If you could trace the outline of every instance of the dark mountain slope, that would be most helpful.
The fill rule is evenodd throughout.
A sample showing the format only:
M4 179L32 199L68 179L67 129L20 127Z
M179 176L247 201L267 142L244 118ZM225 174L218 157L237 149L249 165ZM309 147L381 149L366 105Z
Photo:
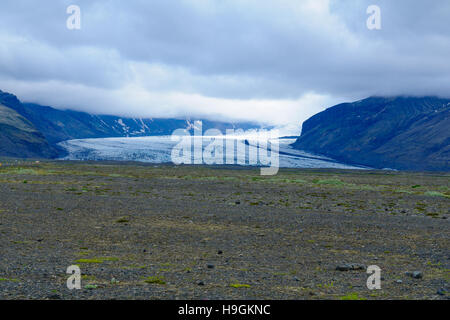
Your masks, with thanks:
M42 134L27 120L21 116L15 111L5 106L0 104L0 155L5 156L23 158L51 158L57 156L57 151L50 146Z
M62 156L65 152L58 147L57 143L66 140L88 138L123 137L162 135L171 135L175 129L187 129L193 133L194 122L186 119L169 119L155 118L151 119L133 118L128 118L109 115L92 115L87 113L68 110L59 110L51 107L30 103L23 103L14 95L0 90L0 104L14 111L35 130L34 134L46 139L47 146L40 153L34 147L29 153L33 155L38 154L47 155L52 158L56 151ZM202 120L203 131L213 128L218 129L223 132L227 129L237 128L246 130L261 127L257 124L248 122L242 123L233 123L216 121ZM3 150L0 155L14 155L27 157L23 150L17 153L14 149L14 140L18 143L16 139L11 139L14 132L14 127L2 127L1 131L3 143Z
M65 140L87 138L123 137L132 136L171 135L174 130L179 129L192 129L194 124L190 121L185 119L169 119L155 118L151 119L137 118L129 118L107 115L92 115L87 113L68 110L59 110L51 107L28 103L21 103L14 95L0 91L0 102L16 111L35 125L35 126L47 139L52 145ZM259 128L259 124L246 122L237 124L226 122L203 120L203 130L207 130L213 128L220 129L223 133L226 129L239 128L246 130L253 128Z
M329 156L342 161L366 165L377 168L391 168L409 170L435 170L450 171L450 99L441 99L433 97L416 98L412 97L397 97L391 98L373 97L358 102L341 104L330 108L308 119L303 125L302 134L294 144L296 148Z

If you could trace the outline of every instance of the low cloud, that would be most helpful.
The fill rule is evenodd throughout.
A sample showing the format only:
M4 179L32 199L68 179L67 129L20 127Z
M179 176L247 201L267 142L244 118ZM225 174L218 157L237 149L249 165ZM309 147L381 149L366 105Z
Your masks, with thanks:
M282 125L299 123L315 113L335 103L363 98L372 95L432 95L449 96L450 65L447 60L450 55L450 2L443 0L429 2L417 0L336 1L332 0L252 0L218 1L209 0L119 1L46 1L16 0L2 2L0 17L0 89L16 93L24 100L97 113L166 117L183 116L253 120ZM79 5L82 13L82 30L67 30L66 25L66 8L71 4ZM371 3L381 7L382 30L366 29L366 9Z

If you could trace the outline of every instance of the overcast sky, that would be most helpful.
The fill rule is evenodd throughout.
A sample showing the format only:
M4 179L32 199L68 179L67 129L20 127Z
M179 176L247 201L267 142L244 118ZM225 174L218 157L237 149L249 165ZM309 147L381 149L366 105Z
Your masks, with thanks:
M0 14L0 89L14 93L22 100L102 114L148 117L179 117L186 116L219 119L244 119L297 127L310 116L339 102L358 100L373 95L433 95L450 96L450 1L446 0L335 0L94 0L2 0ZM381 30L368 30L366 9L371 3L381 7ZM73 3L81 8L81 30L68 30L66 8Z

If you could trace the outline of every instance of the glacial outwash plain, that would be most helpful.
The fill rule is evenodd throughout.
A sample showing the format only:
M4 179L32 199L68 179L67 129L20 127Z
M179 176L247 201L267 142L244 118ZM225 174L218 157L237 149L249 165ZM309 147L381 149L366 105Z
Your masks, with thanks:
M33 161L18 161L3 159L0 174L0 299L339 299L348 300L371 299L449 299L449 257L450 173L431 173L357 170L281 169L276 176L262 177L258 168L184 166L105 162ZM69 275L65 272L70 265L79 265L81 272L81 290L69 290L66 285ZM373 265L381 268L381 290L367 289L367 267Z

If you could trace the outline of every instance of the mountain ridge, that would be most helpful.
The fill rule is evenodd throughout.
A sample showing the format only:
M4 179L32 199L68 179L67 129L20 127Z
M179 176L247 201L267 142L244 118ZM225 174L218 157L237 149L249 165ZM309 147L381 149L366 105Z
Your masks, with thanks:
M13 94L5 92L0 90L0 103L9 108L31 123L33 127L45 137L51 149L55 150L60 155L64 155L64 151L57 144L63 141L75 139L118 137L133 137L163 135L171 135L175 129L186 129L193 132L193 122L188 119L160 118L130 118L111 115L97 115L71 110L61 110L33 103L23 103ZM259 124L251 122L241 122L237 123L205 120L201 120L204 131L214 128L223 131L238 128L245 130L262 127ZM4 150L0 155L9 154Z
M33 124L12 109L0 104L0 153L2 156L17 157L38 158L42 157L47 158L51 158L57 156L57 150L49 145L45 138L33 125Z
M376 168L388 168L404 170L423 170L446 171L450 170L450 99L434 97L401 97L372 97L351 103L345 103L334 106L319 113L310 118L303 123L301 135L293 145L294 148L322 154L349 163L364 165Z

